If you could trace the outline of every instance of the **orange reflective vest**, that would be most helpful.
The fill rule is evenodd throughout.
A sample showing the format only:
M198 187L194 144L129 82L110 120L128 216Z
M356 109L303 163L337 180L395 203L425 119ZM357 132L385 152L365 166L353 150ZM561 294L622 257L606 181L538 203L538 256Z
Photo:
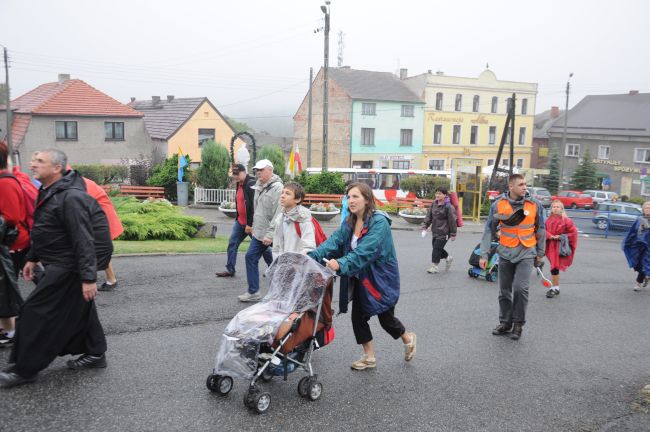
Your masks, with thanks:
M529 248L535 246L537 242L536 239L535 227L537 207L535 203L526 200L524 203L524 218L518 226L508 226L500 222L500 238L499 243L504 246L513 248L519 245L520 243ZM498 214L508 216L513 213L513 208L507 199L501 199L497 204L496 210Z

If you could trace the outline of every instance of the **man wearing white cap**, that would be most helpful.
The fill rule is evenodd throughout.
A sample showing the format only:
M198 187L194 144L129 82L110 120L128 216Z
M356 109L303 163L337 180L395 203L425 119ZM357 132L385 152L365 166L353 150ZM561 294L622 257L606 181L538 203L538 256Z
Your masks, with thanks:
M260 257L264 256L266 263L271 264L265 251L270 250L275 229L273 222L281 210L280 199L283 188L283 184L279 176L273 174L273 164L268 159L262 159L256 163L253 168L258 179L253 189L255 189L254 204L254 211L252 231L252 238L246 256L246 267L248 286L247 292L237 297L243 302L253 302L261 299L259 292L259 263Z

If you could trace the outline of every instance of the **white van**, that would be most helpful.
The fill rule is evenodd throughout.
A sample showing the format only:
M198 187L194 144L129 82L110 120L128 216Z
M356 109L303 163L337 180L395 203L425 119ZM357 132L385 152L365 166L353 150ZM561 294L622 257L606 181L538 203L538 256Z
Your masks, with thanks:
M590 195L595 203L610 202L618 200L618 195L614 192L610 191L590 190L586 190L582 192Z

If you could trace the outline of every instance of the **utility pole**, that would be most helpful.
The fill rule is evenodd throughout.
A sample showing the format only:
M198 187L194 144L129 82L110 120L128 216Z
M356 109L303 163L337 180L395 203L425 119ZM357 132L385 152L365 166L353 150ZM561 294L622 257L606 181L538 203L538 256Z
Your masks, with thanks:
M3 46L4 59L6 83L6 98L5 102L6 116L6 142L8 150L8 154L10 158L12 158L14 163L16 163L16 156L14 153L12 143L12 114L10 104L11 99L10 97L9 74L8 57L7 48Z
M322 154L322 172L326 172L328 167L328 78L329 56L329 42L330 20L330 1L326 0L324 5L321 6L321 10L325 15L324 38L324 63L323 76L324 80L323 89L323 131Z
M312 94L313 72L313 68L310 66L309 88L308 93L308 117L307 140L307 167L312 167L312 161L311 157L312 153L312 140L311 136L312 130Z
M567 81L566 88L566 96L565 109L564 124L562 142L562 149L566 154L558 154L560 163L559 170L559 178L558 191L563 189L564 167L564 160L566 156L567 125L568 121L570 85L570 80L574 73L570 73Z

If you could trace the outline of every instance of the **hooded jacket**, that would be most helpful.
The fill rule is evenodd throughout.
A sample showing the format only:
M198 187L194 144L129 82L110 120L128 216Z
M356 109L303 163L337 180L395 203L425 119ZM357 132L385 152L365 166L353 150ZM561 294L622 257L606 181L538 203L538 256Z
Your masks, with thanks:
M254 201L254 211L252 231L253 237L260 241L265 238L274 239L275 226L274 222L282 208L279 203L281 194L283 189L283 184L279 176L273 174L270 180L264 184L258 179L253 189L255 190Z
M337 259L340 267L339 274L345 277L356 277L359 281L358 287L361 306L365 316L371 316L379 314L388 310L398 302L400 291L400 279L397 259L390 228L391 220L387 214L381 211L376 211L365 221L361 234L357 241L357 248L352 250L350 245L353 234L353 230L348 223L344 224L325 241L314 250L307 254L320 263L324 259ZM348 295L342 290L339 302L348 304ZM347 309L340 305L342 311Z
M456 212L450 201L450 197L445 197L444 201L441 204L434 200L428 211L423 223L422 228L426 230L430 225L431 227L432 235L434 239L446 239L449 237L455 237L457 232Z
M622 248L626 258L630 267L637 271L641 271L647 275L650 275L650 220L642 216L640 216L631 227L622 243Z
M273 240L273 255L274 259L281 254L285 252L292 252L304 254L316 248L315 239L314 226L312 220L312 216L310 211L302 205L298 205L287 211L283 208L274 223L276 228ZM296 227L296 223L299 223L301 236L299 236Z
M27 257L28 261L41 261L44 266L55 266L68 270L78 272L83 282L95 282L97 270L105 269L112 253L112 245L107 218L96 200L87 194L83 178L75 170L70 170L59 180L45 189L41 186L35 210L33 229L31 235L32 246Z

